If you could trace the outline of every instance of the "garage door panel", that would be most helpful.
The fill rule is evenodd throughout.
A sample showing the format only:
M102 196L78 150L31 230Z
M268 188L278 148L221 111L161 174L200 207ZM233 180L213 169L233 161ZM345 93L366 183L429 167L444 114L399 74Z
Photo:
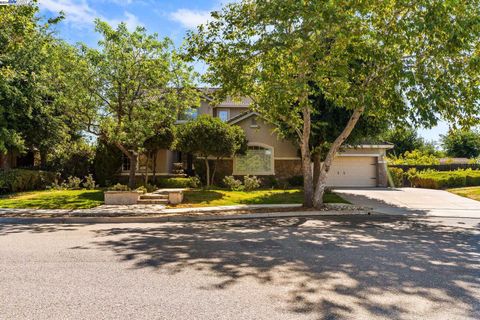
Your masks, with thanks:
M326 185L334 187L373 187L377 185L376 177L377 173L377 161L376 157L363 157L359 156L345 157L336 157L329 172Z

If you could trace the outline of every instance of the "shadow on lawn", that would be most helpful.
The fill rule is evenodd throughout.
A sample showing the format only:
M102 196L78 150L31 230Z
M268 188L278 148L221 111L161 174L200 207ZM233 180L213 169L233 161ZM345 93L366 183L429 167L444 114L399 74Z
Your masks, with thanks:
M217 222L182 224L167 224L159 227L117 228L96 231L96 240L92 245L115 253L121 260L133 263L135 268L151 268L161 271L175 273L193 269L216 274L219 280L205 290L222 290L238 283L245 278L255 278L259 283L275 285L283 290L275 299L285 302L290 312L301 314L313 314L320 319L337 319L379 316L395 319L429 316L436 312L440 316L445 310L471 318L480 318L480 306L478 299L480 284L479 235L470 229L438 225L405 218L359 217L330 218L321 220L309 220L296 218L242 222Z

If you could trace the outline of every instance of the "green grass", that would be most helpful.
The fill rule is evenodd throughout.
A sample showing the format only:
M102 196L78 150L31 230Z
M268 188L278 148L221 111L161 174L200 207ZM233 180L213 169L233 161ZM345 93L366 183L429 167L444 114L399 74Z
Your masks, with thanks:
M179 206L184 207L220 206L228 205L249 204L288 204L303 203L303 191L299 189L287 190L258 190L249 192L239 191L232 191L217 189L213 190L194 190L186 191L184 195L184 202ZM324 196L325 203L348 203L348 202L336 194L329 193Z
M448 191L461 196L473 199L474 200L480 201L480 187L467 187L463 188L458 188L450 189L446 190Z
M85 209L95 207L103 204L104 199L102 190L42 190L44 191L22 192L0 197L0 208L19 208L42 209Z

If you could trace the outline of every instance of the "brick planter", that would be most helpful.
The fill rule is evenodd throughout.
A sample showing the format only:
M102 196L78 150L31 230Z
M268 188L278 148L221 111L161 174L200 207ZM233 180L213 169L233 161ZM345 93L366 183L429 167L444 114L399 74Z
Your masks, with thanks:
M137 202L141 193L137 191L105 191L104 194L104 199L105 205L130 205L137 204Z

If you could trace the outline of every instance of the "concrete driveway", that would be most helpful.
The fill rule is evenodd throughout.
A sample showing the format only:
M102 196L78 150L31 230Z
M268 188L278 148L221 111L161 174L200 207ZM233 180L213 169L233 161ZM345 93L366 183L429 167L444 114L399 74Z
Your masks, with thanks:
M441 190L414 188L385 189L381 188L366 188L364 189L338 189L334 191L354 204L372 207L376 212L388 214L401 214L427 216L480 218L480 202L466 198Z

